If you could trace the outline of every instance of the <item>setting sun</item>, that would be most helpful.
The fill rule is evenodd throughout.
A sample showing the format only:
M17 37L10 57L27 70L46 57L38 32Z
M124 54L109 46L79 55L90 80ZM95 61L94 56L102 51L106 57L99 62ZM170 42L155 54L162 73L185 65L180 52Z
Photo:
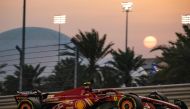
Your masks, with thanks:
M144 46L148 48L152 48L156 46L157 42L157 39L153 36L146 36L144 39Z

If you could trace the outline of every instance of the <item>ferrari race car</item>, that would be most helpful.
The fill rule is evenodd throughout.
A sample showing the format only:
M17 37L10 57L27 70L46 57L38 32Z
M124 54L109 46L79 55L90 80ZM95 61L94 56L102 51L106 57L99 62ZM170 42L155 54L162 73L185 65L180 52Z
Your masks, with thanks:
M100 90L92 90L89 84L81 87L61 92L51 93L50 94L46 93L42 93L38 90L34 90L30 92L18 92L18 95L14 96L18 106L18 109L188 109L184 102L179 100L174 100L174 103L169 103L167 98L163 95L161 93L155 92L151 93L150 95L146 97L137 95L132 93L124 94L115 90L110 89Z

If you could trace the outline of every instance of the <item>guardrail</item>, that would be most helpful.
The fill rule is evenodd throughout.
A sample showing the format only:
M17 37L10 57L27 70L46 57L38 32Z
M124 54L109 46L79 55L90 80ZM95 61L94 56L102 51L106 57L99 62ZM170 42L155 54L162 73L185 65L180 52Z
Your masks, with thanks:
M136 93L140 95L145 96L149 94L150 92L157 91L161 92L167 96L172 103L173 98L174 99L180 99L184 101L185 101L189 108L190 106L190 83L186 84L182 84L168 85L164 85L148 86L135 87L121 88L116 88L114 89L125 93ZM10 95L8 96L0 96L0 109L16 109L16 103L13 96L15 95Z

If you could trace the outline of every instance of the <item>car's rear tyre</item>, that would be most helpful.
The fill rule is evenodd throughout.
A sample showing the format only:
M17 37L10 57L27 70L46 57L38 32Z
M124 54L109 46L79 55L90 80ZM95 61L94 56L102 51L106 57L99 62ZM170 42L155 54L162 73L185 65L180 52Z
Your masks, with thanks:
M22 100L18 105L18 109L41 109L41 104L38 99L34 98L28 98L30 99Z
M128 94L126 95L122 98L120 99L118 104L119 108L120 109L143 109L143 105L140 98L137 96L132 94Z

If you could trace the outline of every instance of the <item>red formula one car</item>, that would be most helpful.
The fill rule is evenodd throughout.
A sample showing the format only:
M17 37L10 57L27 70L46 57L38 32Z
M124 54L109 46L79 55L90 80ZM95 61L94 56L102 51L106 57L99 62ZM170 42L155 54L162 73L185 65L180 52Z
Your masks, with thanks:
M139 95L128 93L130 94L124 94L114 90L108 89L109 90L104 90L96 91L98 90L93 90L90 88L90 84L86 84L85 86L74 89L61 92L53 93L49 94L45 93L41 93L41 92L37 90L33 90L32 92L19 92L15 97L18 107L18 109L188 109L184 102L179 100L175 100L173 104L168 102L167 98L161 94L156 92L151 93L148 97L138 96Z

